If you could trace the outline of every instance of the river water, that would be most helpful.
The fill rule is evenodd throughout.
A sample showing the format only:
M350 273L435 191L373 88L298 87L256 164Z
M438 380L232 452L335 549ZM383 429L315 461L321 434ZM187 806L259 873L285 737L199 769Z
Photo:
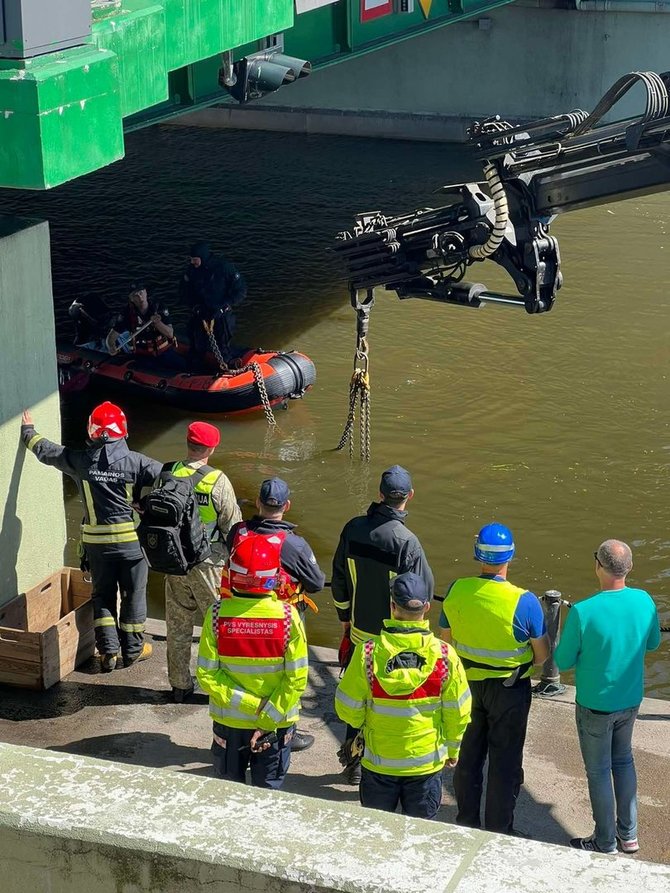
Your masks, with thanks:
M667 256L670 252L670 194L663 194L566 215L555 224L564 263L565 285L551 314L531 317L516 309L493 307L472 311L379 294L371 322L373 460L368 468L334 451L345 419L356 323L336 261L327 250L335 232L349 226L354 212L379 208L397 212L440 202L433 192L440 185L479 175L460 149L432 144L162 127L128 136L126 160L47 194L0 191L0 211L50 219L57 323L61 336L68 331L66 310L71 298L95 291L110 302L122 301L132 280L145 275L153 292L174 305L175 286L189 243L205 236L237 263L249 282L249 298L240 313L239 342L304 351L315 360L319 377L314 391L279 416L279 431L269 437L262 416L223 421L219 464L233 481L238 497L254 499L260 479L275 473L290 482L293 504L290 515L328 573L341 526L376 497L379 473L395 462L412 470L416 492L407 522L423 541L441 593L455 576L473 572L472 540L479 527L495 518L513 528L518 549L511 580L537 592L556 587L571 601L595 591L593 550L607 537L629 541L636 560L630 583L648 589L656 598L663 622L670 623L670 509L666 491L670 461ZM180 457L188 413L142 403L127 403L132 446L165 461ZM660 650L648 658L648 694L670 698L670 636L665 636ZM336 645L340 630L328 590L320 598L321 613L309 623L314 643ZM64 439L77 444L94 397L86 394L64 407ZM502 292L512 285L492 263L480 266L467 277ZM66 487L72 560L80 510L71 488ZM160 580L151 583L151 614L161 614Z

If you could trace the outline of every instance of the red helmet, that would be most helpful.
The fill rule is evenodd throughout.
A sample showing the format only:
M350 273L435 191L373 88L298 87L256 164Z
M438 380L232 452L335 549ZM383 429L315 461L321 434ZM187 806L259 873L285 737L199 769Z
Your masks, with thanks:
M262 594L268 594L279 585L281 540L278 536L273 543L274 538L260 535L253 535L242 538L234 548L229 560L229 579L231 588L243 592Z
M89 439L93 441L101 440L105 442L111 440L117 440L127 437L128 433L126 417L122 410L117 406L107 401L94 408L89 417L87 431Z

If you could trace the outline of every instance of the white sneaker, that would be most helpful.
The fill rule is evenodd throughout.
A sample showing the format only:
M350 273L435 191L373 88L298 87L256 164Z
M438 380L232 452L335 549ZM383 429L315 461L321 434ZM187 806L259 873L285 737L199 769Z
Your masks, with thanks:
M639 851L639 844L637 838L634 838L626 840L622 839L617 835L617 840L619 847L623 853L628 854L635 853Z

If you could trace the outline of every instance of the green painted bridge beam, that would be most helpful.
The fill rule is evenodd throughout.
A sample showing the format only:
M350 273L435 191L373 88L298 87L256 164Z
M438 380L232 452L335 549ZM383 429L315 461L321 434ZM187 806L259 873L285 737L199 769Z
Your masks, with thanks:
M91 44L22 60L0 60L0 186L45 190L123 158L123 119L169 99L168 73L293 26L293 0L125 0L93 9Z
M124 155L123 131L151 123L200 106L223 100L227 95L217 86L221 53L232 51L237 59L257 49L260 39L283 32L288 53L316 62L315 67L323 67L502 5L511 0L416 0L411 12L401 14L399 5L389 4L389 14L368 20L364 13L364 0L336 0L304 13L301 0L113 0L92 5L92 26L89 44L23 60L0 58L0 186L45 190L111 163Z

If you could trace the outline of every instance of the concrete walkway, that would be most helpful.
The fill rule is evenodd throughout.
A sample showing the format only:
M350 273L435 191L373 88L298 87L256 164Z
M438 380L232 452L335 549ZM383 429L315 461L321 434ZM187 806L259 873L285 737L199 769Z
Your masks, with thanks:
M95 660L43 694L0 685L0 742L27 745L136 765L172 769L198 776L211 776L210 728L205 695L197 695L191 704L172 704L165 669L165 645L161 635L161 625L154 625L154 656L149 662L101 675ZM517 808L516 827L538 840L565 845L570 837L590 834L592 825L586 784L574 726L573 691L561 697L533 702L525 762L525 782ZM357 790L341 784L340 767L335 755L343 730L333 711L333 697L338 675L335 652L329 649L311 648L310 685L304 699L301 729L316 734L316 743L310 750L294 755L284 790L315 797L358 804ZM636 727L635 750L639 778L640 858L670 864L670 701L644 700ZM454 822L455 813L450 774L446 772L440 821Z

